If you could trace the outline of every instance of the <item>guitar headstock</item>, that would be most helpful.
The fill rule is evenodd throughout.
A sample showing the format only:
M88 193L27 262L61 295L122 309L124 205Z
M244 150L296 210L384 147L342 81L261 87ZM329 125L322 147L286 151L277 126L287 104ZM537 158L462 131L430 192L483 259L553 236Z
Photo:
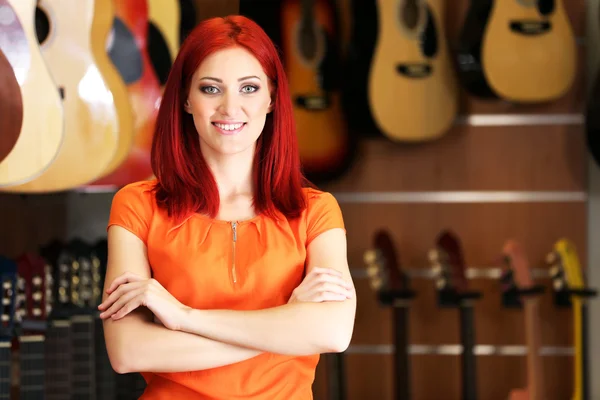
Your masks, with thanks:
M48 270L48 266L45 259L38 255L31 253L26 253L17 259L19 296L18 297L18 311L16 315L18 320L24 330L43 330L43 323L47 320L49 308L48 299L48 294L51 283L51 277Z
M14 334L15 315L16 307L17 275L17 265L13 260L0 256L0 280L2 293L1 297L2 303L1 302L0 325L0 339L5 338L11 338Z
M436 282L438 289L452 291L459 293L467 291L466 268L461 243L457 236L451 231L446 230L439 233L436 239L436 247L429 252L429 259L437 277Z
M408 279L405 273L402 272L397 252L392 239L388 231L381 229L374 234L373 241L373 247L365 252L364 257L364 261L367 267L367 273L370 279L370 285L379 295L381 300L385 303L392 302L401 298L408 298L412 297L412 293L408 288Z
M92 246L79 239L73 239L68 246L74 258L71 270L72 277L71 282L71 301L74 306L90 311L95 309L100 302L102 288L100 287L101 277L101 262L98 256L94 252Z
M535 285L531 273L531 267L525 252L520 243L514 240L507 240L504 245L502 250L504 269L501 279L502 287L502 301L505 306L510 307L520 307L522 304L522 296L529 296L541 294L545 291L543 285Z

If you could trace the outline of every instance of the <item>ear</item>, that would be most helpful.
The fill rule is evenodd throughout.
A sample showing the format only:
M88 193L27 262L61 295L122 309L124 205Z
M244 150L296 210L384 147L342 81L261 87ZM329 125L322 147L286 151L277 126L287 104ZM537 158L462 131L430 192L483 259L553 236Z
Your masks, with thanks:
M272 97L270 104L269 104L267 113L271 113L273 111L275 104L275 102L273 98Z
M189 100L186 100L185 104L184 105L184 109L187 113L191 114L191 106Z

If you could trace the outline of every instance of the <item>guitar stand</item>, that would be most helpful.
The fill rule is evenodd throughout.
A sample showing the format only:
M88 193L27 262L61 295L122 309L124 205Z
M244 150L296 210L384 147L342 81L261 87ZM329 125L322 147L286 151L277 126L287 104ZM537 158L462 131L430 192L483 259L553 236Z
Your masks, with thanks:
M570 307L572 306L571 297L573 295L583 299L587 299L597 297L597 290L589 288L577 289L573 289L563 288L555 291L555 295L554 297L556 305L561 308Z
M378 298L381 304L388 306L398 306L407 305L408 301L416 296L416 292L406 289L408 290L396 290L380 291L378 294Z
M443 308L464 307L468 303L481 298L482 296L481 292L472 291L464 292L459 292L455 290L451 289L442 289L438 291L438 305Z

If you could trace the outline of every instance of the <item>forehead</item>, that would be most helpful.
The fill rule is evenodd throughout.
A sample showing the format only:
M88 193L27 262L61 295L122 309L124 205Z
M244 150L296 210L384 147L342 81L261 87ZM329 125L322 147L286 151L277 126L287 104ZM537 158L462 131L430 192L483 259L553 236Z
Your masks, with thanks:
M259 61L248 51L243 48L235 47L218 51L205 58L194 74L196 79L208 76L221 79L225 81L230 80L236 80L242 77L254 75L258 76L262 80L267 78Z

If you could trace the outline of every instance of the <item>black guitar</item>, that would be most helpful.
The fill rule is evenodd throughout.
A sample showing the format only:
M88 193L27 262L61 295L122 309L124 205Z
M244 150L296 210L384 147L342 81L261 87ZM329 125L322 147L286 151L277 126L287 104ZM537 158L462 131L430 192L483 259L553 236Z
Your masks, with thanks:
M367 272L370 279L371 286L377 293L379 302L383 305L393 307L394 324L392 324L395 349L394 356L394 400L407 400L411 398L409 356L408 348L409 344L408 334L409 300L414 297L414 292L409 289L407 276L401 270L401 266L390 234L385 230L380 230L375 233L373 240L373 248L364 253L364 261L367 266Z
M458 43L454 52L456 56L456 61L459 79L463 87L471 94L480 98L493 99L497 99L498 96L489 85L484 73L481 60L481 56L483 37L493 4L493 0L471 0L470 6L461 30Z
M458 307L460 314L460 329L461 343L463 348L462 355L462 391L464 400L477 400L476 363L476 357L474 353L474 349L476 342L474 323L474 300L482 295L477 292L469 291L465 274L465 263L459 238L451 231L441 231L437 238L435 248L430 252L429 257L437 276L438 299L441 307Z
M7 258L0 256L0 278L1 288L0 319L0 398L9 399L11 391L11 369L12 339L14 335L16 300L17 276L17 266L15 262Z

